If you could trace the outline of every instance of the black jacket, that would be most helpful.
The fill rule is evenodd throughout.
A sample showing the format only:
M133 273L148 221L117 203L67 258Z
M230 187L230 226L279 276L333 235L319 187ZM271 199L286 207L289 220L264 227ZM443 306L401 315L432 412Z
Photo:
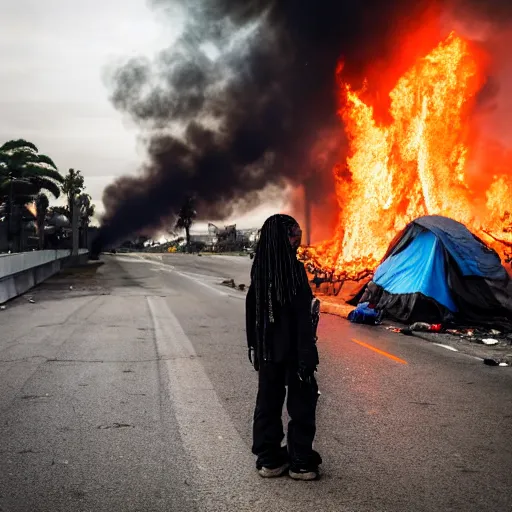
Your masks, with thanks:
M268 344L271 348L269 359L277 363L286 362L293 366L302 366L309 369L315 369L319 363L311 312L312 293L302 293L296 295L292 302L281 307L273 313L275 321L267 329L266 334L270 339ZM255 359L254 363L258 370L260 349L262 340L258 340L259 334L256 325L256 304L254 286L250 285L246 299L246 325L247 341L249 350L254 349Z

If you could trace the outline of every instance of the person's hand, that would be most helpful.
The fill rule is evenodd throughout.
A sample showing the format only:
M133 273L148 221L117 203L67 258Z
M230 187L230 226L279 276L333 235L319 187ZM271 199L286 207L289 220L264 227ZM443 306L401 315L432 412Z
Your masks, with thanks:
M304 366L300 366L298 370L298 377L301 383L307 384L308 385L312 383L314 378L314 374L316 370L315 366L310 368Z
M254 347L250 347L248 351L248 356L249 360L253 366L253 368L257 371L259 371L259 364L258 359L256 355L255 349Z

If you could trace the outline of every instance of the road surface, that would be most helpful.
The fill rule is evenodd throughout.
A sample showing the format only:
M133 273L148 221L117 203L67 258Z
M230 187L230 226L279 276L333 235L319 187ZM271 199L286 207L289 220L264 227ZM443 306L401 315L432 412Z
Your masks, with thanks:
M320 396L316 447L324 459L322 480L309 483L295 482L286 477L269 482L258 477L250 451L252 414L257 377L246 359L243 292L218 285L225 278L234 278L237 283L248 283L249 258L174 255L152 256L150 261L138 256L104 256L105 264L97 269L57 276L33 291L34 303L21 296L0 313L0 510L9 512L112 511L132 512L173 511L309 511L367 512L512 511L512 369L489 367L474 359L419 340L349 323L337 317L323 315L320 325Z

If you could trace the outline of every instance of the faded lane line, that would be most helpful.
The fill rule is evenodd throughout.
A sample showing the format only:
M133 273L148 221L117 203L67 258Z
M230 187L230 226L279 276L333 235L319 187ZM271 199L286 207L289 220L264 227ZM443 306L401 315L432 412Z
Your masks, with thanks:
M224 291L218 289L211 285L193 277L189 275L183 273L174 269L165 268L166 264L161 264L162 266L161 271L175 274L190 280L212 291L213 291L222 296L232 296Z
M351 339L351 341L361 346L369 349L377 353L402 364L408 364L405 360L401 359L394 355L377 348L364 342L360 341L356 339Z
M443 344L439 343L432 343L435 345L446 349L451 351L458 352L458 349L455 348L448 345Z
M245 300L245 295L235 295L224 291L219 289L220 284L213 285L196 278L189 274L176 270L171 270L166 268L162 268L161 270L169 273L174 273L180 276L188 279L212 291L213 291L222 296L230 297L232 298Z
M175 274L190 280L222 296L229 297L241 300L245 300L245 295L241 296L232 294L219 289L217 287L202 281L186 273L177 270L173 267L158 261L138 257L142 260L150 264L157 266L162 271Z
M155 329L156 346L159 357L167 360L163 363L168 375L168 390L183 445L195 466L192 472L197 494L197 504L199 511L243 511L262 510L297 511L296 505L286 496L277 496L275 490L256 474L250 448L241 437L223 406L192 344L164 298L153 296L147 298Z

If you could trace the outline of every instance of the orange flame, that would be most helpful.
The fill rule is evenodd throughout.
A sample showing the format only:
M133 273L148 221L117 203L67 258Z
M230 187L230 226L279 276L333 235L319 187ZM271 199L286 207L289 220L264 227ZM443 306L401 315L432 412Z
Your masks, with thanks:
M27 203L25 206L30 213L36 217L37 217L37 208L35 202L31 202L33 203Z
M511 233L504 233L503 224L512 209L512 182L508 175L496 175L487 190L470 188L467 173L471 134L469 128L476 95L484 83L484 74L477 53L466 40L452 33L427 55L417 61L398 81L390 93L389 122L378 122L373 107L363 100L366 90L354 91L350 85L341 83L341 94L344 105L339 113L344 123L349 141L349 156L345 166L337 165L333 171L340 211L335 238L308 250L311 260L318 267L353 277L365 269L374 269L381 260L394 236L412 220L422 215L437 214L450 217L463 223L492 245L494 239L489 235L512 242Z

